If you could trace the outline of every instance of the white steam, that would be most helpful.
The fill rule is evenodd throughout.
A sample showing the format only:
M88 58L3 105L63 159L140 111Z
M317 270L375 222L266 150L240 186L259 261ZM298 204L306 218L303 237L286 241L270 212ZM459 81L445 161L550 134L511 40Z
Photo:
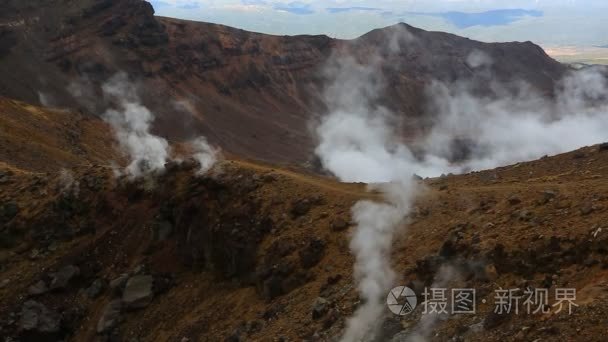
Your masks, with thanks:
M383 191L387 201L383 203L366 200L357 202L352 209L353 218L357 226L349 246L355 255L354 275L357 281L362 304L348 322L342 341L351 341L372 340L376 334L380 323L379 319L386 308L385 301L387 290L393 287L395 277L389 261L390 252L395 233L399 227L405 227L405 219L411 210L410 206L416 191L417 184L411 178L380 185L370 186L370 189Z
M111 124L121 147L126 151L130 158L130 162L126 169L128 175L137 177L148 172L163 170L169 155L169 145L166 139L152 134L150 130L154 117L150 111L140 103L135 87L128 80L126 74L120 72L102 86L104 96L117 103L117 109L108 109L103 115L104 120Z
M480 50L475 49L470 53L469 54L466 59L466 62L469 67L474 68L474 69L483 67L490 66L494 63L493 62L490 56L486 53Z
M59 173L58 184L59 190L62 194L67 195L71 195L78 198L79 192L79 181L77 181L71 171L67 169L62 168Z
M141 103L136 86L130 82L125 73L118 73L102 85L103 94L106 100L113 104L112 108L106 110L102 116L104 120L110 124L114 130L117 139L122 149L129 156L129 163L125 171L128 176L137 177L153 172L163 171L167 162L172 160L170 146L166 139L151 133L151 128L155 118L153 113ZM200 136L190 142L192 149L192 157L200 163L199 174L207 172L215 163L220 155L219 150L208 143L205 137ZM78 87L75 82L71 87L71 92L87 101L89 97L85 95L91 92L89 87Z
M190 143L193 149L192 157L199 163L200 167L198 171L199 174L203 174L207 172L217 161L220 155L220 151L209 144L206 138L201 136L193 140L191 143Z
M423 161L430 161L431 168L423 168L419 174L430 176L435 176L447 172L466 172L472 170L486 169L521 161L536 159L545 155L566 152L580 147L605 141L608 137L608 106L600 103L608 90L605 77L593 69L571 73L563 80L554 100L547 99L523 84L513 92L507 92L503 87L495 84L493 88L502 93L501 97L478 97L472 91L472 86L468 84L448 85L436 82L428 87L427 92L435 112L435 123L430 133L421 142L420 146L426 153ZM463 160L449 166L449 161L454 158L453 142L463 138L467 143L470 154Z
M394 276L389 259L391 247L396 230L403 226L420 186L412 178L413 174L432 176L450 172L458 173L498 166L562 152L608 140L608 118L605 104L607 89L605 76L592 69L570 74L561 82L554 98L548 99L533 91L523 82L513 89L513 85L492 84L490 88L496 94L480 96L475 91L480 85L461 82L456 84L430 83L427 90L430 112L425 114L433 119L432 128L411 146L406 146L397 135L399 120L386 108L377 103L384 89L379 66L383 62L379 57L364 66L352 57L333 57L325 70L325 77L330 81L324 93L329 113L322 117L315 130L319 143L315 151L325 168L343 181L358 181L370 183L391 182L373 187L385 193L385 202L360 201L352 209L352 215L357 225L350 246L355 256L354 274L363 303L349 320L342 340L346 342L372 340L385 310L384 298L394 283ZM486 54L476 50L467 57L466 63L486 80L491 76L492 59ZM425 336L434 322L424 322L419 334ZM390 39L391 51L395 42L408 42L412 40L409 34L406 39Z
M46 107L50 107L54 106L55 101L51 95L43 92L42 91L38 91L38 96L39 102L42 106Z
M382 182L405 179L412 176L413 155L407 147L400 142L391 127L392 115L386 108L373 104L382 88L382 81L378 75L376 62L369 66L360 65L353 58L346 57L335 60L326 70L327 77L335 81L325 90L325 100L332 113L322 118L316 130L319 142L315 152L319 156L324 167L343 181Z
M422 315L418 324L412 332L408 335L407 341L412 342L423 342L427 341L427 338L432 335L434 329L440 322L449 318L447 313L428 312ZM450 288L451 283L462 281L462 276L457 268L449 264L444 264L439 269L435 275L432 284L429 288L440 289L446 289ZM421 303L422 306L430 304L428 303Z
M376 65L363 66L350 57L337 60L326 69L327 76L334 81L326 90L325 95L332 114L323 118L317 128L319 143L316 152L325 167L344 181L379 181L391 183L373 185L369 187L385 193L386 202L360 201L352 208L353 219L357 224L350 246L356 258L354 273L363 303L348 322L342 341L356 341L373 338L377 331L380 316L385 308L386 291L393 284L394 276L388 257L397 228L403 226L418 185L413 180L413 155L406 146L399 142L390 127L391 116L387 109L373 104L382 88L382 80L377 78Z

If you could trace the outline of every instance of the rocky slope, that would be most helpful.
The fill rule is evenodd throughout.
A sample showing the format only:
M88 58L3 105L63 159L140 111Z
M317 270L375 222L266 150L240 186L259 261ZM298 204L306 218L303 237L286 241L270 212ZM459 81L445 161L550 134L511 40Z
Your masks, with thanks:
M348 318L360 303L352 276L353 260L348 245L352 228L350 208L360 198L381 200L378 194L365 192L364 184L345 184L296 170L237 160L224 160L205 176L196 175L196 163L168 164L166 172L135 180L116 178L110 166L61 162L43 173L28 170L27 160L5 160L0 169L0 335L16 341L117 341L121 340L238 341L337 340ZM427 191L417 202L409 227L401 232L391 255L398 277L396 285L409 285L420 297L424 287L436 284L446 266L454 272L444 287L477 289L477 313L444 317L429 329L430 340L511 341L564 338L568 340L602 341L606 323L608 248L607 226L608 200L605 179L608 175L608 147L604 144L552 157L476 173L423 180ZM494 315L495 289L555 288L577 288L577 300L573 313L527 314ZM381 340L401 341L421 327L422 305L411 314L400 318L386 310ZM36 118L60 114L12 101L6 107L36 113Z
M155 17L151 4L140 0L87 0L83 1L51 0L24 1L10 0L0 4L0 73L0 94L28 102L82 109L89 114L99 115L105 108L98 86L118 71L124 71L140 83L143 102L157 114L156 128L163 136L179 141L202 133L229 152L275 162L306 162L313 144L308 129L311 119L325 110L322 94L327 78L323 71L329 58L347 53L365 64L378 58L385 60L379 70L388 90L379 101L405 119L404 136L410 136L424 128L419 120L427 115L424 106L424 86L432 79L447 81L476 79L482 91L493 80L507 82L525 81L549 95L566 68L547 56L541 48L529 42L486 44L444 33L423 31L403 24L374 31L352 41L335 40L324 36L273 36L254 33L218 25ZM474 72L468 57L476 51L494 60L487 73Z
M79 112L64 110L43 108L18 101L0 97L0 165L15 172L33 172L42 173L52 171L56 172L63 168L69 169L77 166L99 164L108 164L112 159L119 164L122 160L121 154L116 152L110 127L98 119Z
M349 209L359 199L383 200L379 194L367 192L364 184L347 184L277 163L307 161L312 142L306 130L312 117L325 110L321 95L326 82L322 70L331 56L348 55L371 65L379 57L387 92L379 101L405 118L404 137L424 128L423 88L429 80L476 80L480 93L493 78L506 83L522 79L549 95L565 69L532 43L485 44L443 33L427 32L403 25L377 30L350 42L320 36L277 37L253 33L216 25L155 17L149 3L138 0L12 0L0 2L0 96L0 125L0 335L8 341L299 341L337 341L348 319L361 303L353 277L353 258L348 245L354 227ZM405 341L415 332L437 341L603 340L607 321L608 217L608 146L603 144L556 156L481 172L421 180L426 189L394 245L391 261L398 275L395 285L407 285L416 291L419 304L425 286L477 289L477 313L447 316L434 321L424 317L421 304L409 316L394 316L387 308L379 341ZM109 106L98 86L118 71L125 71L138 83L142 101L157 114L156 131L167 137L178 154L181 141L202 133L223 147L228 157L203 176L197 173L196 162L167 163L165 172L134 179L116 176L114 163L124 164L108 126L97 117ZM548 288L552 295L559 286L578 289L574 314L494 314L495 289ZM485 72L473 72L470 57L477 50L494 60ZM246 162L245 158L271 160L276 163ZM37 102L57 107L53 109L27 104Z

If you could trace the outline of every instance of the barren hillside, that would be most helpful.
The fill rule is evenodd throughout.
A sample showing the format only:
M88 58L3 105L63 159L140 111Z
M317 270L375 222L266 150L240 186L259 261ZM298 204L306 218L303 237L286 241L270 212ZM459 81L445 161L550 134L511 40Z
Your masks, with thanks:
M168 164L166 173L135 180L114 177L110 167L72 164L69 174L56 169L45 174L18 171L28 162L27 155L11 164L5 161L0 170L0 330L3 336L25 341L57 340L86 341L96 340L185 341L249 340L253 341L334 340L340 336L347 318L360 303L352 276L353 259L348 246L352 228L350 208L359 199L383 200L379 195L366 192L363 184L346 184L303 172L239 160L223 160L206 176L196 176L194 162ZM449 265L460 275L445 287L477 288L479 308L476 314L451 316L433 326L433 340L464 339L474 341L515 341L562 338L601 341L606 321L607 209L608 146L601 145L539 160L471 174L422 180L427 191L418 200L408 229L400 232L391 257L399 282L418 291L434 283L441 267ZM517 315L492 315L496 288L541 288L576 287L578 295L573 314ZM421 307L405 318L386 312L381 339L399 341L420 327ZM3 111L30 111L36 118L59 114L7 100Z
M140 0L98 0L75 1L52 0L23 1L11 0L0 5L0 35L3 39L0 48L0 94L27 102L81 109L89 115L100 115L105 108L99 97L99 86L117 72L124 71L140 83L144 104L157 114L156 131L173 140L185 140L202 133L227 151L273 162L307 162L314 144L309 131L310 120L326 111L323 92L327 76L324 71L329 59L348 53L366 65L383 58L380 75L385 81L387 91L380 102L404 119L403 136L410 138L424 129L426 110L424 88L431 80L452 81L477 80L480 90L488 91L491 80L506 83L526 82L542 93L550 94L567 68L546 55L541 48L531 43L483 43L441 32L428 32L403 24L373 31L353 41L335 40L325 36L274 36L255 33L219 25L156 17L150 4ZM474 51L495 60L488 71L491 78L480 77L466 60Z
M484 43L445 33L424 31L403 23L373 31L349 41L321 36L271 36L218 25L155 16L151 4L141 0L0 0L0 334L4 341L366 341L604 341L608 322L608 145L608 119L608 69L588 67L576 72L550 58L532 42ZM436 315L425 312L429 304L452 311L459 306L428 299L428 289L475 290L474 312ZM531 309L524 296L546 290L547 299ZM400 291L392 304L390 287L406 286L414 293L404 302ZM563 290L576 290L571 313L559 297ZM508 304L498 303L504 290L513 296ZM464 173L421 178L442 172ZM478 172L468 171L510 165Z

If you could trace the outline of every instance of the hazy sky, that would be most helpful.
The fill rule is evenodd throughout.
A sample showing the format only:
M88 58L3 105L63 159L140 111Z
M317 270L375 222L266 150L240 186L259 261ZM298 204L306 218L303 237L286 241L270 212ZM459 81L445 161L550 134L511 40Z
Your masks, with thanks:
M445 31L483 41L521 41L530 40L546 46L575 45L582 46L607 45L608 0L602 0L384 0L303 0L299 1L283 0L151 0L157 15L224 24L252 31L274 34L324 34L339 38L354 38L373 29L403 22L428 30Z

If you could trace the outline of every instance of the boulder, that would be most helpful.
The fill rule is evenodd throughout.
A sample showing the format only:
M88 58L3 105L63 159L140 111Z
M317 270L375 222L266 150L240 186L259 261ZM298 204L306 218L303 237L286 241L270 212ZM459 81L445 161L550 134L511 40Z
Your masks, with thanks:
M122 300L116 299L107 304L97 324L97 333L101 334L109 332L115 328L118 324L120 320L121 316L122 304Z
M514 195L510 197L509 196L508 203L511 205L516 205L521 203L521 199L516 195Z
M110 281L109 286L111 290L115 293L122 293L123 290L126 284L129 279L129 275L127 274L121 274L120 276Z
M56 312L47 308L46 306L38 302L31 300L24 302L21 313L20 327L24 334L29 338L41 340L53 340L59 336L61 328L61 320L60 315Z
M40 295L45 293L49 290L47 285L43 280L39 280L39 281L32 285L28 288L28 294L34 296Z
M18 42L16 33L8 27L4 26L0 26L0 57L2 57L9 54L11 50Z
M306 199L302 199L293 202L290 211L292 218L298 218L298 217L306 215L310 210L312 206L312 204L310 200Z
M301 266L305 268L310 268L314 266L320 262L324 255L325 249L325 244L322 240L318 239L312 239L299 253Z
M153 277L149 275L135 275L127 281L122 297L123 304L129 309L135 309L142 308L150 304L153 297Z
M589 203L584 203L580 209L580 212L582 216L586 216L592 213L595 209L592 204L588 202Z
M542 192L542 195L541 204L545 204L555 199L558 193L552 190L546 190Z
M161 222L156 222L153 227L153 236L154 240L159 241L163 241L167 239L169 237L173 230L173 225L168 221L159 221Z
M319 319L324 316L327 312L329 307L329 301L322 297L318 297L313 304L312 309L312 318L315 320Z
M337 218L332 222L331 227L333 231L342 231L348 228L350 224L350 223L345 220L341 218Z
M78 276L80 272L79 268L73 265L67 265L56 272L51 274L50 290L54 290L63 289L67 287L72 280L77 276Z
M19 212L19 206L14 201L10 201L2 205L0 205L0 223L3 222L7 222L14 218Z
M106 284L103 279L96 279L86 290L85 292L87 296L91 299L97 298L102 292L105 288Z

